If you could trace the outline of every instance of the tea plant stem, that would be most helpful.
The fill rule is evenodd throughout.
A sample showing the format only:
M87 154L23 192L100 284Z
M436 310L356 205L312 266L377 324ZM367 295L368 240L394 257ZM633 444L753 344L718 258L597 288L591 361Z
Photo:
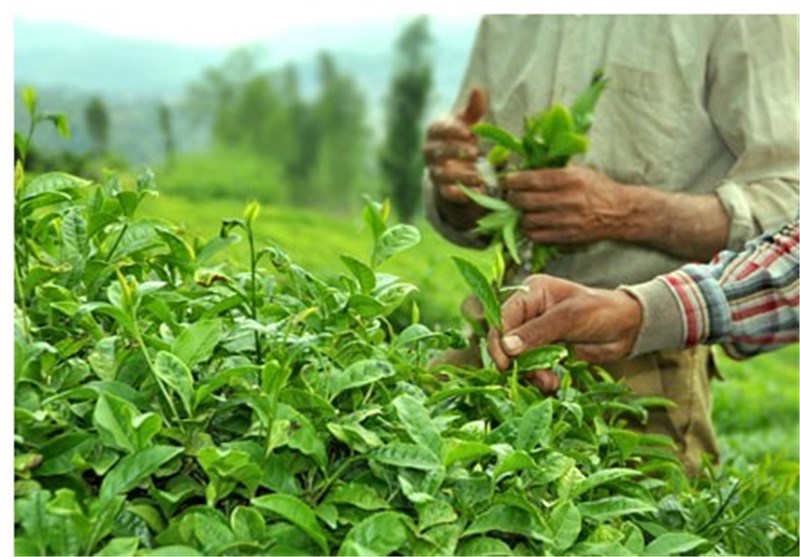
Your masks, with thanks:
M327 491L335 481L337 481L346 470L353 464L359 461L367 459L367 455L361 454L347 459L332 475L328 477L320 484L318 489L313 498L313 503L316 504Z
M177 423L180 430L184 431L183 425L180 419L180 417L172 399L169 395L165 387L155 371L155 366L148 352L147 348L140 331L138 324L134 315L132 319L134 337L138 343L142 350L143 355L153 376L169 406L172 413L175 417Z
M111 261L112 257L119 245L121 240L125 234L129 227L129 223L125 222L121 231L110 250L106 258L107 261Z
M252 226L248 224L247 232L250 254L250 304L251 316L253 320L257 321L256 292L256 257L254 237ZM257 364L262 364L262 353L260 339L258 331L254 329L253 333L255 342L256 358Z
M30 122L28 130L25 141L25 149L24 153L21 153L21 162L24 169L31 142L33 136L36 125L36 118L35 114L30 114Z
M519 391L518 379L519 367L516 361L514 361L512 369L511 380L510 393L510 397L511 401L515 404L517 403L519 397L518 393Z
M698 528L698 533L703 533L719 519L725 512L735 496L739 491L741 487L741 484L737 484L731 491L719 507L713 516L704 524Z
M15 275L15 287L17 290L17 296L19 299L19 307L22 314L23 330L25 335L26 341L30 343L32 339L31 336L28 321L26 304L22 287L22 280L20 274L19 267L15 261L14 269Z

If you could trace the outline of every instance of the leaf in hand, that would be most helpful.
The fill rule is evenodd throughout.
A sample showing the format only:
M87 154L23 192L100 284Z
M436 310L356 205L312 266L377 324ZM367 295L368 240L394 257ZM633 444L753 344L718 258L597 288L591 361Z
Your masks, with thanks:
M501 312L498 297L489 282L483 274L474 264L460 257L452 256L455 262L461 275L482 303L487 321L492 328L500 329L502 325Z

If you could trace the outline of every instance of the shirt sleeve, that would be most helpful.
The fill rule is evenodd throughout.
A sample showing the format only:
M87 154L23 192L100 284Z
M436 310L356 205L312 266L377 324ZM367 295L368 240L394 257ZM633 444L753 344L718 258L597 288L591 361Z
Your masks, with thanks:
M631 356L659 349L686 347L698 344L721 344L728 355L737 359L744 359L798 340L799 264L800 225L796 221L775 232L766 234L747 243L742 252L722 251L709 265L691 264L641 285L622 288L638 299L643 308L643 323Z
M794 16L748 16L726 16L710 49L707 76L707 107L711 119L736 160L727 177L719 186L716 192L730 218L727 249L739 250L746 241L793 219L798 202L798 105L798 18Z

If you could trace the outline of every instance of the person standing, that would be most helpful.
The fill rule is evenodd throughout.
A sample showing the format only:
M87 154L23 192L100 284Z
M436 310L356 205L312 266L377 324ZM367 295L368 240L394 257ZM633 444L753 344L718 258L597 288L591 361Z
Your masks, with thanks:
M529 241L560 246L561 254L546 265L547 274L599 289L641 283L693 261L706 261L724 248L740 250L746 241L795 217L798 203L798 18L793 16L605 16L520 15L483 17L453 115L430 125L424 148L427 168L424 186L427 218L442 235L458 245L485 248L490 240L475 231L475 221L485 214L458 189L457 183L485 193L492 184L483 168L482 148L469 126L483 119L520 134L524 117L556 102L570 102L587 84L595 69L602 68L609 82L596 107L588 154L574 166L556 170L522 171L503 175L496 190L523 212L521 229ZM685 349L664 350L606 364L607 369L641 395L660 395L672 399L677 407L653 412L644 430L672 436L688 472L697 472L704 452L717 459L719 451L710 418L711 402L708 380L717 373L709 347L697 346ZM520 283L532 270L524 258L508 277L510 283ZM453 363L477 363L475 351L445 354ZM467 302L463 310L479 315L479 308Z

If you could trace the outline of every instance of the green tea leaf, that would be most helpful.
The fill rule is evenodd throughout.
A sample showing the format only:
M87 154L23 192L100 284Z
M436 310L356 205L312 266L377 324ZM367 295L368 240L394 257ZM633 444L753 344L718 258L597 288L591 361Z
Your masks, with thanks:
M385 307L384 314L386 315L390 314L405 301L408 296L417 291L416 287L407 283L394 283L380 289L375 295L375 299Z
M520 421L517 439L515 445L516 449L524 451L531 451L546 438L550 430L553 412L552 401L549 397L530 406L523 415Z
M379 381L392 376L395 372L394 368L386 361L369 359L356 362L344 370L333 372L330 378L330 387L329 394L331 401L344 391Z
M551 369L556 365L568 357L569 351L566 347L557 345L548 345L538 347L521 355L516 358L516 363L521 371L545 369Z
M33 116L37 109L38 101L36 90L30 86L25 86L22 91L22 99L25 106L29 115Z
M104 504L111 500L114 496L128 492L150 476L164 464L183 452L184 448L162 445L157 445L124 457L108 473L101 484L99 496L100 502Z
M469 286L472 291L478 298L483 306L486 318L490 326L496 329L502 329L502 323L500 305L496 294L486 278L480 270L472 263L462 258L453 255L452 257L460 273Z
M327 503L348 504L364 510L373 511L391 508L389 504L372 486L361 483L349 483L347 484L339 484L331 490L325 500Z
M460 544L458 548L457 555L465 557L472 556L507 556L513 554L512 549L503 541L495 538L480 536L482 537L474 537Z
M253 222L255 221L260 213L261 209L261 205L256 201L252 201L246 206L244 213L244 219L248 226L252 227Z
M561 133L555 137L549 147L548 155L552 157L570 157L574 155L583 154L588 151L589 143L588 139L583 135L575 133Z
M125 216L130 218L134 215L138 206L140 201L140 197L137 192L125 190L126 191L121 191L115 196L119 202Z
M325 554L329 553L327 539L325 533L319 524L313 511L306 503L294 496L283 494L271 494L255 498L250 502L253 506L270 511L296 525L323 550Z
M519 213L515 212L513 218L503 226L501 232L503 243L512 259L518 266L522 263L518 249L518 242L517 233L518 229Z
M590 490L601 485L621 479L626 478L641 476L641 472L633 469L625 468L608 468L595 472L586 478L577 483L571 491L571 497L577 497Z
M535 485L546 485L559 479L571 469L575 464L575 460L558 452L551 452L541 461L539 461L539 467L535 473L532 482Z
M612 496L606 498L579 504L578 508L580 512L584 517L591 518L598 521L603 521L613 518L630 514L639 514L655 512L657 509L652 503L642 500L624 496Z
M511 154L510 150L500 145L494 145L489 152L487 156L487 159L492 166L496 168L504 166L508 161Z
M154 365L154 371L158 378L168 385L180 398L189 417L193 414L192 400L194 392L194 381L190 370L183 360L171 353L162 350L158 352Z
M569 110L563 104L554 104L540 115L538 119L538 126L537 130L543 141L547 145L552 149L553 144L560 135L572 133L575 127L572 115Z
M369 266L354 258L346 255L340 255L340 258L345 264L358 282L362 293L367 294L371 292L376 286L375 274Z
M396 551L406 542L408 535L406 524L407 517L397 512L380 512L369 517L355 525L347 534L339 550L339 555L378 556L389 555Z
M488 532L500 532L525 536L530 536L533 529L534 523L529 513L524 510L517 507L505 504L497 504L492 506L487 510L476 517L465 531L464 536L469 535L480 534Z
M92 182L63 172L48 172L50 173L40 174L28 183L23 192L23 199L29 199L46 192L62 192L75 190L89 186Z
M489 140L496 144L501 146L510 151L520 154L524 154L524 150L519 140L502 128L492 124L482 122L472 126L472 131L478 136Z
M348 309L367 319L371 319L387 312L386 308L387 307L371 296L366 296L363 294L353 294L347 301L347 309Z
M222 325L221 321L214 319L197 321L187 328L183 330L175 341L172 350L173 354L179 357L189 369L209 359L213 353L222 336Z
M370 200L369 198L365 198L364 208L362 214L362 218L372 234L373 244L377 245L378 240L387 228L386 223L386 217L388 214L388 203L386 202L382 205Z
M400 395L392 401L398 416L406 431L413 441L423 447L427 448L433 455L440 456L443 450L443 443L440 434L430 418L427 409L417 400L408 395Z
M101 440L107 445L118 448L130 453L135 452L138 448L138 441L135 429L133 425L133 420L139 413L135 406L122 399L101 393L97 400L93 415L93 422L98 431Z
M376 461L387 465L431 471L441 467L439 460L430 450L416 445L401 443L391 443L377 449L371 453L372 458Z
M684 555L698 547L709 542L705 538L689 533L677 533L668 533L660 535L646 546L644 554L648 556L671 555Z
M69 473L74 471L88 468L85 459L96 444L96 439L85 432L78 430L74 430L68 433L55 437L43 445L40 449L42 456L42 464L35 469L35 476L55 476Z
M47 504L51 497L50 491L36 491L23 498L15 500L15 519L19 521L27 534L31 545L36 546L38 552L33 554L43 555L47 553L45 548L48 530Z
M577 507L570 501L560 501L553 509L550 516L549 523L553 533L553 544L558 550L563 552L569 548L577 539L581 529L581 514Z
M525 452L516 450L508 454L500 460L499 464L495 467L493 475L495 481L505 474L516 472L523 470L536 470L538 467L531 457Z
M424 530L433 526L441 524L445 524L454 522L458 520L458 515L451 505L447 502L439 499L434 500L418 504L417 508L419 516L419 529Z
M476 192L459 184L458 187L469 199L478 205L491 211L502 212L505 218L508 218L517 211L511 204L499 198L490 196Z
M138 549L140 540L136 537L125 537L123 538L115 538L111 540L97 553L94 555L101 556L107 556L109 557L123 555L134 555Z
M457 462L462 462L466 464L488 455L493 454L492 448L484 443L473 441L465 441L457 439L447 439L444 452L444 465L449 466Z
M572 103L571 110L574 118L576 130L582 133L586 133L592 125L592 114L602 92L608 84L608 79L605 78L602 70L598 70L594 72L590 85L579 94Z
M266 524L263 515L253 508L244 506L238 506L233 511L231 515L231 527L236 538L242 540L262 541L267 537Z
M372 261L375 268L393 256L409 249L419 243L421 238L418 229L410 225L403 224L399 224L388 228L379 236L374 249Z

